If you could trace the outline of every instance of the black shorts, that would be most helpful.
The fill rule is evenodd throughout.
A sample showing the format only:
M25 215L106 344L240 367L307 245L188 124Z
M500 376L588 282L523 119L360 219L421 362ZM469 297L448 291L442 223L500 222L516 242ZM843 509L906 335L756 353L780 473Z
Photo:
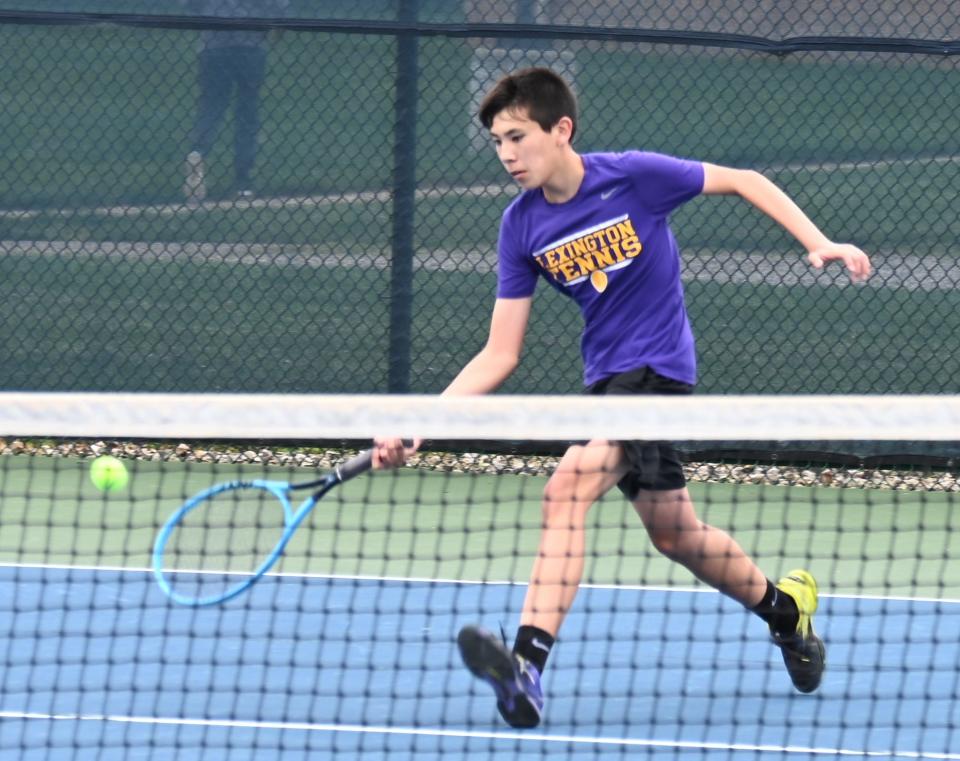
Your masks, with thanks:
M633 501L640 491L663 491L683 488L686 484L681 460L676 450L670 443L657 441L620 441L630 470L618 483L619 488L629 500ZM646 366L603 379L587 387L584 393L592 395L629 395L646 394L651 395L692 394L693 386L661 375Z

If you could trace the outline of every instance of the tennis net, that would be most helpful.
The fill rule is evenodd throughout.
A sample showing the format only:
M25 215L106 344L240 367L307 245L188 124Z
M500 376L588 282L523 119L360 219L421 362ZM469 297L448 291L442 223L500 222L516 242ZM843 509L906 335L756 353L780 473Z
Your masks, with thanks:
M855 757L960 759L960 479L950 457L918 458L916 443L936 442L931 451L950 451L960 436L960 399L952 397L487 398L44 394L0 394L0 628L0 757L24 759L122 758L165 759L451 758L455 757L749 759ZM816 629L827 645L827 667L817 691L796 692L764 622L666 557L677 552L670 539L650 540L672 520L649 519L650 533L616 487L584 514L584 545L575 544L576 503L603 470L574 463L571 492L546 487L569 443L601 438L676 441L698 519L728 533L771 580L804 568L820 583ZM198 607L175 602L162 592L153 569L156 536L169 516L196 493L230 479L308 482L349 459L375 435L426 436L422 449L397 471L364 473L330 491L296 529L280 560L261 580L225 603ZM542 672L545 703L539 727L519 731L502 722L492 690L464 667L456 642L461 626L476 624L514 641L544 525L559 515L564 569L583 561L582 582ZM282 535L282 510L263 490L246 499L237 490L217 499L216 516L186 523L161 560L163 573L204 590L248 576ZM91 461L104 454L123 461L130 478L122 490L98 491L89 480ZM536 578L560 600L572 583L566 569L559 579Z

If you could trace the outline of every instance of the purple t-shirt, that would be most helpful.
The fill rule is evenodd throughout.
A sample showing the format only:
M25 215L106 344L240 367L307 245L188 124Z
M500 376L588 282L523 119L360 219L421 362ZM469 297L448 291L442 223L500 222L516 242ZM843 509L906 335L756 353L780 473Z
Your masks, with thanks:
M523 192L504 212L499 235L498 288L499 298L520 298L532 296L539 276L579 304L585 324L581 342L585 383L589 385L614 374L646 366L667 377L693 385L696 379L695 349L684 302L678 246L666 219L671 212L703 191L703 164L654 153L633 151L622 153L582 154L585 174L577 194L566 203L548 204L541 189Z

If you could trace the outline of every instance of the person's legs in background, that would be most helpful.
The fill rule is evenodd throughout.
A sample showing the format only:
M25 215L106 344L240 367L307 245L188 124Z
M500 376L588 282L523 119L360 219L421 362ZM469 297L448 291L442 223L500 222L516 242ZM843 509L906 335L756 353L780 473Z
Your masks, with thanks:
M265 73L266 51L260 48L249 47L231 49L237 88L236 112L234 138L234 153L235 187L238 197L253 197L252 174L257 152L259 127L259 99Z
M196 119L191 133L190 148L186 161L183 194L188 203L197 203L205 199L207 194L204 160L212 147L229 102L232 91L232 74L228 58L224 54L224 49L203 50L199 56L199 99Z

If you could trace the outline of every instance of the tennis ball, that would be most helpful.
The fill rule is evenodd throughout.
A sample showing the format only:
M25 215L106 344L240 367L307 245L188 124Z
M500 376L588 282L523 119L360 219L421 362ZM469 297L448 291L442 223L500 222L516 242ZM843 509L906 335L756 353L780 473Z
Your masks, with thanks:
M91 464L90 471L90 479L94 486L101 491L120 491L127 485L129 478L128 472L123 462L113 456L105 455L96 458Z

